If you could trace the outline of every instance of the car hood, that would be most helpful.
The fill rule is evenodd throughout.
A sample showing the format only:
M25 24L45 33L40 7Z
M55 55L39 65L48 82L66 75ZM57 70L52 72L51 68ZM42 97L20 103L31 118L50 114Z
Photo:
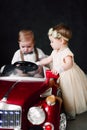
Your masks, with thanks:
M0 79L0 98L1 102L4 97L8 98L7 99L5 102L9 104L13 104L22 106L25 105L27 104L25 103L29 103L31 106L32 102L35 102L42 92L43 93L47 88L48 84L47 80L39 81L30 81L32 80L28 81L27 80L23 81L22 80L14 81L4 80Z

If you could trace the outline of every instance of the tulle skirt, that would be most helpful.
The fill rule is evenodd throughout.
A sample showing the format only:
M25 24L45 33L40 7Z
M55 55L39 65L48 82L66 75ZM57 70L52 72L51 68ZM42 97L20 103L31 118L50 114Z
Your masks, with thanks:
M60 74L60 77L59 82L62 92L62 96L63 100L64 108L66 112L67 113L72 116L76 116L74 115L79 114L83 112L87 111L87 77L86 75L77 64L74 63L73 67L67 71L64 72Z

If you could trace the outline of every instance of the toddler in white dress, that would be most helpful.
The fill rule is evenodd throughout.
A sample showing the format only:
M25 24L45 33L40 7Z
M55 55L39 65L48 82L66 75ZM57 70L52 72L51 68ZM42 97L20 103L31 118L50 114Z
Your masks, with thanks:
M62 92L63 103L65 111L70 118L73 119L75 118L76 114L79 114L83 112L87 111L87 79L86 75L80 67L76 64L74 60L74 56L73 52L69 49L68 44L69 40L72 36L72 32L70 28L63 24L60 24L50 29L49 30L48 34L50 42L50 44L53 49L53 50L50 56L38 62L39 65L45 65L50 63L51 62L53 63L52 72L55 74L60 74L59 82Z

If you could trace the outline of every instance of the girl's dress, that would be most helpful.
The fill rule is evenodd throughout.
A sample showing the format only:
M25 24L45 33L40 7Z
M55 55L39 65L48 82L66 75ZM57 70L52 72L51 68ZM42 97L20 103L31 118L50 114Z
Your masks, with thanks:
M55 68L55 69L59 66L61 66L61 64L66 56L70 55L71 57L72 55L73 61L73 67L70 69L61 73L60 74L59 82L62 92L63 101L64 105L64 108L67 114L69 114L71 116L75 117L76 114L79 114L83 112L87 111L87 79L86 75L81 69L74 61L74 56L70 49L68 47L63 50L58 52L55 49L52 53L53 59L53 68Z

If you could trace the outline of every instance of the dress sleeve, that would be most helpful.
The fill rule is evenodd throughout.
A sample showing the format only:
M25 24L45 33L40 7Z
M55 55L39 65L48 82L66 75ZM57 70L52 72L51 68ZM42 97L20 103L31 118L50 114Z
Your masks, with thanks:
M68 47L64 52L62 56L64 59L66 56L70 56L74 57L74 55L70 49Z

